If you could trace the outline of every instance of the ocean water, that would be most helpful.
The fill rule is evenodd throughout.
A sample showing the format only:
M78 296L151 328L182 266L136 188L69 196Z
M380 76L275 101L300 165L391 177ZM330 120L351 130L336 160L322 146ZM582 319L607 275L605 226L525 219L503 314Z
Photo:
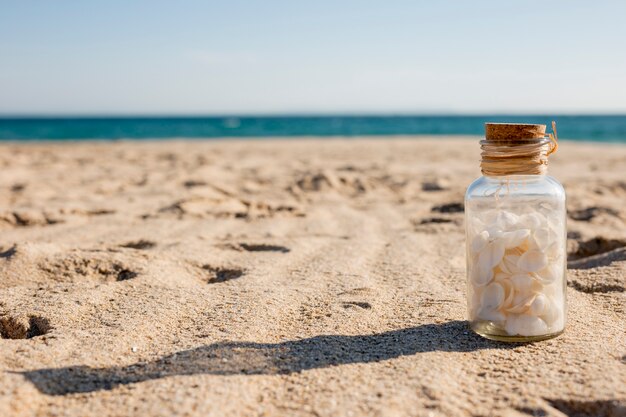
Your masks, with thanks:
M549 126L552 120L557 121L558 139L626 143L626 115L559 115L555 116L537 115L449 115L423 116L287 116L163 117L0 117L0 140L87 140L132 139L198 138L267 137L412 135L483 135L485 122L543 123Z

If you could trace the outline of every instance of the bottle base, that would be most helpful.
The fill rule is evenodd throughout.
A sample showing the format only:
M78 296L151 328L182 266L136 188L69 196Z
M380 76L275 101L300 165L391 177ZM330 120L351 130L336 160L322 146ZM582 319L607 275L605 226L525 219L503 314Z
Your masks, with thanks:
M490 322L470 322L470 329L482 337L491 340L504 342L523 343L527 343L545 340L557 337L563 333L564 329L560 330L560 331L547 334L531 336L524 336L518 335L512 336L503 331L502 329Z

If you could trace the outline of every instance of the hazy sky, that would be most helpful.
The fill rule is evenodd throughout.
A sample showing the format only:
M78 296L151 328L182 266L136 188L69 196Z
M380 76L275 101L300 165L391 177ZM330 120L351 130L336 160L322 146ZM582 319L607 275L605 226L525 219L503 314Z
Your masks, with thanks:
M626 1L340 1L276 1L272 0L254 1L56 1L0 0L0 113L59 114L301 113L548 112L626 112Z

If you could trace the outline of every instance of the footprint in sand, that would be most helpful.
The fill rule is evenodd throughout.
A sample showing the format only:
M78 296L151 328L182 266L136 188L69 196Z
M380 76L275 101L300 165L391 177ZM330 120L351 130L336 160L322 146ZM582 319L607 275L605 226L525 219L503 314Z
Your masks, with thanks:
M273 217L277 215L285 215L299 217L303 217L304 213L298 206L288 203L278 203L241 199L229 196L205 197L199 197L197 196L179 200L168 206L161 208L157 214L144 214L141 218L146 219L157 216L172 214L180 218L234 218L248 220Z
M208 183L202 180L188 180L184 182L183 185L186 188L190 188L206 186L207 184Z
M454 223L454 219L450 219L446 217L427 217L421 220L420 219L419 224L424 224L443 223Z
M0 228L4 225L10 227L21 227L44 226L51 225L64 222L62 220L52 216L50 214L43 211L28 209L21 210L17 210L10 212L0 212Z
M225 243L225 244L216 245L221 248L239 251L254 252L275 252L286 253L290 252L290 249L284 246L278 245L269 244L261 243Z
M429 234L434 234L444 232L448 232L461 231L460 225L461 227L463 220L461 216L456 217L450 216L430 216L432 217L416 218L411 221L414 227L414 231Z
M453 202L451 203L442 204L434 206L433 206L431 210L432 212L445 213L463 213L464 211L464 203L462 202Z
M135 241L127 242L127 243L120 245L120 247L133 249L140 250L145 250L154 248L157 244L155 242L147 240L141 239L137 241Z
M355 288L348 290L344 291L338 294L339 296L346 295L364 295L371 294L375 291L371 288L367 287L357 287L359 288Z
M572 219L578 221L583 221L588 222L597 217L603 215L607 215L615 217L619 217L619 212L616 210L610 208L593 206L584 209L568 211L568 216Z
M599 293L622 292L626 291L622 274L618 271L612 272L610 270L594 270L595 268L604 267L610 267L612 263L626 260L626 240L608 239L601 237L597 237L589 240L576 242L575 249L568 254L568 267L572 272L569 277L568 281L568 285L578 291L589 293ZM576 273L578 270L590 270L583 273Z
M368 298L368 296L373 294L374 291L370 288L366 287L359 287L348 290L342 292L337 295L343 298L348 298L348 300L342 301L340 302L342 307L345 309L361 309L368 310L373 308L371 302L363 301L363 298Z
M220 283L240 278L247 272L243 269L232 267L220 267L209 265L203 265L201 268L208 274L207 283L212 284L216 283Z
M573 250L568 253L568 261L575 261L606 253L617 249L626 247L626 240L616 239L607 239L601 236L599 236L585 241L577 240Z
M347 309L350 308L354 308L354 307L362 309L371 309L372 305L368 302L358 301L347 301L349 302L344 302L343 301L342 306Z
M27 317L18 317L0 314L0 337L7 339L28 339L47 334L52 328L48 320L43 317L34 315Z
M122 261L100 256L84 256L77 254L70 254L62 258L49 259L39 264L39 268L50 277L53 281L68 281L91 280L101 282L117 282L129 280L136 277L140 274Z
M429 180L422 182L422 190L426 192L431 192L442 191L450 189L450 181L443 179L432 179L434 180Z

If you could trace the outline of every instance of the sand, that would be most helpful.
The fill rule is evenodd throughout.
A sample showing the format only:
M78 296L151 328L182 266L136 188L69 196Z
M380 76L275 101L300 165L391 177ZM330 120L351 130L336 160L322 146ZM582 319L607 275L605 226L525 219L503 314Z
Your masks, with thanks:
M468 184L479 175L477 138L311 140L190 141L41 144L0 144L0 416L406 416L502 416L626 415L626 146L563 143L551 161L550 172L563 183L568 194L569 308L567 332L555 339L522 346L486 341L466 329L463 193Z

